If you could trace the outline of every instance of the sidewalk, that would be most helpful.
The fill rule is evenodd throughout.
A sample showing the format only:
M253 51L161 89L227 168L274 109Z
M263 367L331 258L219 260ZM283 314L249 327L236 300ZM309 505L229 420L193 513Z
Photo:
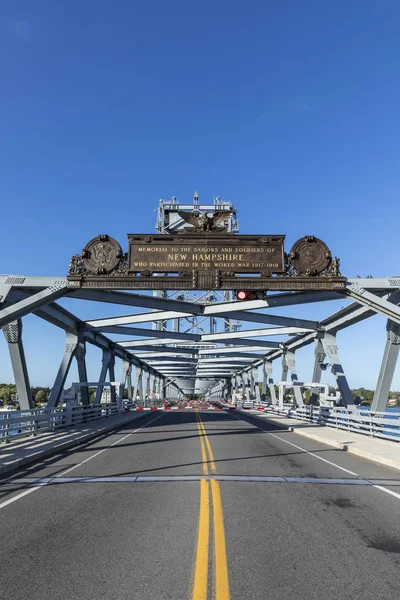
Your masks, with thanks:
M52 432L46 432L37 437L30 437L22 438L13 442L0 444L0 474L7 473L45 458L101 436L119 427L148 416L148 412L127 412L121 414L81 424Z
M387 466L400 470L400 443L385 440L329 427L324 427L317 424L312 424L305 421L300 421L296 419L279 416L254 410L246 410L245 412L255 417L268 422L278 427L290 430L297 434L327 445L334 447Z

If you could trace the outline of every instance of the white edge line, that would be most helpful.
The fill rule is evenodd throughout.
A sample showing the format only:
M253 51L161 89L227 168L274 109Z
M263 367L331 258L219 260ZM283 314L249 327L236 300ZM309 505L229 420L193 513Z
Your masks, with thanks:
M31 488L30 488L8 500L5 501L0 504L0 509L5 507L10 504L35 491L48 484L45 482L35 487Z
M386 493L391 495L400 500L400 494L397 493L393 491L378 485L374 485L373 487Z
M360 475L336 464L305 449L293 443L281 438L277 435L270 432L264 430L257 425L250 423L252 425L257 428L261 431L273 437L278 439L283 442L300 450L312 456L341 470L357 477L361 477ZM373 487L379 490L391 495L396 498L400 500L400 494L388 489L378 485L373 485ZM235 418L239 420L245 420L235 415L231 415Z
M27 490L0 504L0 509L5 507L10 504L35 491L47 485L56 478L61 477L66 474L75 469L104 452L110 448L116 445L130 436L149 425L149 424L162 417L166 414L164 411L163 413L150 421L144 425L123 437L118 439L117 441L111 444L106 448L94 454L80 463L60 473L53 478L51 478L36 486ZM12 483L12 480L9 482Z

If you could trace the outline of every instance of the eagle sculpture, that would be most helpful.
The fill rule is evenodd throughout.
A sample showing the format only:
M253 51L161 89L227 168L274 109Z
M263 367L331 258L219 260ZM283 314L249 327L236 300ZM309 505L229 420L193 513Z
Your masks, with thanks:
M204 212L196 211L190 212L178 211L179 216L189 224L193 226L196 231L202 232L221 231L227 228L222 225L233 213L231 211L226 211Z

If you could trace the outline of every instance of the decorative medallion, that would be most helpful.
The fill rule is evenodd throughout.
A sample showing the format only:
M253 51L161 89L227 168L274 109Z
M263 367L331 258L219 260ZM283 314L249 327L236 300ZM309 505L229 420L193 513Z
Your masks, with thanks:
M309 275L314 276L319 275L329 267L332 261L331 252L325 243L317 237L311 236L306 236L296 241L289 254L290 265L295 269L298 274Z
M118 266L123 255L122 249L117 241L107 235L100 235L88 242L82 252L82 257L85 266L88 271L98 274L109 274Z

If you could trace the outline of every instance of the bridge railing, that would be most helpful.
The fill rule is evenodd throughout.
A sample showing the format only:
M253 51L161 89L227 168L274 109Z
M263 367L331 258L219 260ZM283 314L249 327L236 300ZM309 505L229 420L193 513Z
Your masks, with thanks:
M283 408L283 409L269 405L264 409L269 412L287 417L322 425L379 438L400 442L400 411L390 413L365 411L358 409L347 409L343 407L338 407L332 408L328 407L308 406L294 408L290 405Z
M102 418L113 416L129 410L136 405L126 402L121 409L114 405L101 405L97 407L71 406L51 408L42 408L29 410L15 411L0 411L0 442L6 442L15 441L21 438L29 436L36 436L65 427L79 424Z

